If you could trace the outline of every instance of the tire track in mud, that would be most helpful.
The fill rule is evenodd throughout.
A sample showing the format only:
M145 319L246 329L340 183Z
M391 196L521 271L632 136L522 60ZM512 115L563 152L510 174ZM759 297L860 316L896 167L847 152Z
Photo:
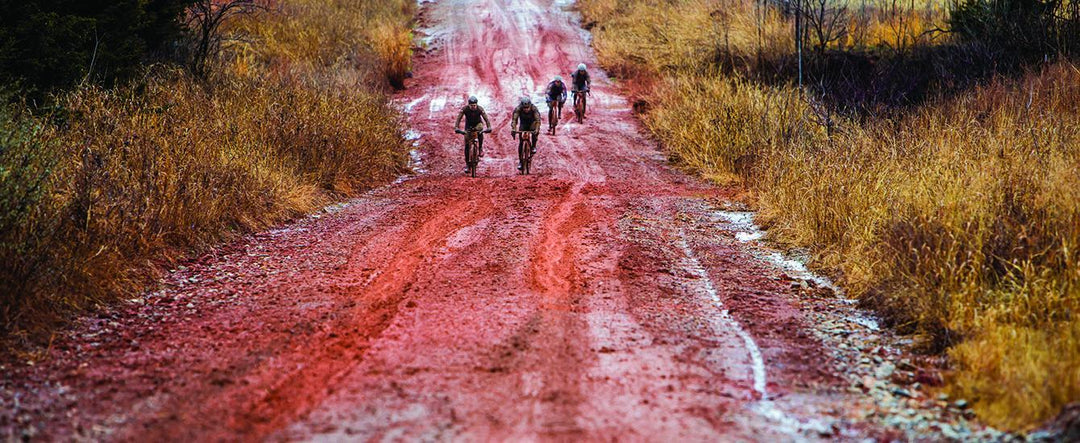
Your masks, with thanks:
M586 399L580 387L583 369L587 361L587 353L581 349L580 342L588 341L587 330L580 314L583 283L578 261L579 231L592 222L592 216L581 195L583 183L565 184L567 190L544 218L538 242L532 248L530 259L529 280L531 288L540 292L540 303L533 335L529 338L531 358L537 359L531 366L540 369L521 373L521 381L524 387L524 401L532 404L531 418L522 421L510 438L572 438L582 435L583 429L577 420L581 415L580 406Z
M485 217L492 211L492 205L485 192L473 192L466 201L442 201L432 204L439 207L435 213L428 216L419 227L410 230L408 236L412 241L408 247L399 250L390 261L378 267L383 271L349 297L365 300L364 307L350 314L353 319L329 334L329 340L315 347L306 349L301 361L315 361L316 367L303 366L277 383L244 416L240 423L266 423L266 429L245 433L264 436L268 431L280 429L326 397L347 372L351 370L373 341L377 340L400 310L405 294L412 284L420 267L433 258L427 254L445 244L450 235L459 230L462 225L468 226Z
M553 214L546 216L538 245L532 249L530 280L533 287L549 298L557 300L577 290L576 286L580 284L572 241L572 237L576 230L589 223L590 214L580 194L585 183L578 183L568 186L566 194L553 210ZM570 310L570 306L566 304L565 309Z
M400 229L389 229L376 237L412 238L411 244L390 254L385 250L363 248L349 259L336 283L323 284L328 293L339 292L344 301L337 303L331 323L322 325L322 333L286 352L279 352L246 374L238 373L231 377L269 381L255 385L244 383L233 389L212 389L202 395L190 395L168 408L178 417L197 411L198 416L213 417L226 425L230 431L215 438L222 438L233 433L254 437L265 436L287 425L331 394L336 384L348 374L396 316L418 268L431 258L426 252L435 250L463 225L468 225L485 217L494 208L484 192L468 194L470 199L457 201L431 200L411 211L413 218ZM165 438L182 435L206 439L206 434L192 434L187 420L181 419L171 423L154 423L150 434ZM383 243L377 238L364 242L376 245ZM374 253L376 257L360 257L365 252ZM236 408L238 402L245 406Z

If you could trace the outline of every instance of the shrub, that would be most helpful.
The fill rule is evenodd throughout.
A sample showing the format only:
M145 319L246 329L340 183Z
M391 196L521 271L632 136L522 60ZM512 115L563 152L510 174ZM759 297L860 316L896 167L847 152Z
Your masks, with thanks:
M125 81L140 72L142 63L156 54L163 54L181 37L182 25L179 19L186 0L121 1L109 0L78 1L70 0L49 1L37 0L0 0L0 55L0 81L19 83L38 100L47 98L47 92L71 87L85 80L110 85Z
M0 318L17 320L26 302L21 295L35 291L35 279L48 257L46 246L55 231L57 220L41 215L51 212L49 197L52 191L53 174L58 162L55 136L49 127L19 111L17 106L0 104L0 308Z
M967 40L1007 60L1016 59L1041 59L1080 48L1080 36L1075 32L1080 24L1077 2L1054 0L963 0L953 5L949 21L951 29Z

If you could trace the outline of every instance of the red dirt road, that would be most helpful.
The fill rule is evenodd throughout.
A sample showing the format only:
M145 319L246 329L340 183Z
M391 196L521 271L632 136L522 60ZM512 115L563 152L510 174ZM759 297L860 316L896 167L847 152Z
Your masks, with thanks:
M121 440L463 439L468 440L719 440L815 438L830 430L817 423L847 397L837 393L827 354L809 332L789 285L777 269L751 256L713 212L729 193L669 169L654 145L642 137L626 102L598 69L581 30L563 3L540 0L444 0L423 6L429 49L417 58L417 73L400 100L409 112L426 173L373 192L326 213L239 241L170 274L164 289L84 321L55 342L43 364L5 368L4 405L10 411L0 425L11 436ZM518 176L508 122L515 99L526 92L542 103L539 91L554 74L566 75L577 62L589 63L595 81L588 121L562 125L557 136L542 136L532 176ZM467 94L479 95L495 126L477 179L463 178L460 139L452 131L453 119Z

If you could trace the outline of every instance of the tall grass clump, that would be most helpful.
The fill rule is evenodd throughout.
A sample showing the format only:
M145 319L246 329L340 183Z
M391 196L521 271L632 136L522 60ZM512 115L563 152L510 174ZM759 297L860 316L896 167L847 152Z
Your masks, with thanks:
M387 52L381 49L388 34L408 39L414 3L405 1L367 2L357 6L344 1L299 0L279 2L268 12L241 17L223 27L228 44L209 64L209 75L195 77L179 67L152 65L137 82L109 89L87 85L58 95L50 112L37 112L16 102L0 110L0 298L0 331L26 344L43 335L63 315L145 288L162 266L238 234L263 228L391 180L403 171L407 157L400 116L389 101L389 86L407 73L408 48Z
M925 351L946 353L953 364L948 391L973 401L978 415L989 423L1011 429L1028 429L1053 416L1065 405L1080 399L1080 173L1080 67L1067 59L1027 67L1020 75L993 75L969 88L943 88L919 102L862 113L841 112L812 86L804 90L760 72L784 65L783 34L769 32L770 27L792 29L783 14L765 18L780 22L760 28L756 26L717 28L718 16L733 14L725 23L756 23L753 4L732 8L731 3L704 0L611 2L604 0L584 0L578 4L587 23L592 23L598 57L620 75L651 75L647 89L633 91L645 105L637 107L646 126L674 160L691 171L720 182L740 184L752 192L762 220L775 240L809 248L815 253L814 265L835 275L849 293L860 298L902 332L915 335ZM758 48L777 48L760 59L781 62L756 63ZM738 70L723 55L732 53L746 61ZM724 50L725 38L740 48ZM710 50L719 57L700 57Z
M51 198L54 172L60 160L57 152L54 131L25 113L19 107L4 103L0 108L0 314L5 318L17 318L22 294L36 292L33 276L40 274L48 254L49 242L56 229L57 221L47 216L56 210Z

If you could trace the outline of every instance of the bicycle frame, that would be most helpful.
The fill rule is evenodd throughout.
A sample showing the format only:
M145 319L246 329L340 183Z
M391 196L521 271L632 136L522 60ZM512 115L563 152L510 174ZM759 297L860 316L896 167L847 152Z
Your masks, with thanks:
M538 137L539 130L534 131L512 131L512 134L522 137L522 141L519 145L519 164L521 168L521 174L526 175L530 174L531 168L532 151L535 149L535 138Z
M587 89L585 90L577 91L573 91L574 101L574 110L576 119L579 124L584 120L587 107L586 106L586 98L591 92Z
M561 107L560 102L556 101L550 101L549 104L549 112L548 116L549 122L549 132L551 135L555 135L556 130L559 120L559 116L561 113Z
M479 133L491 133L490 129L481 130L471 129L471 128L464 131L460 130L455 130L456 133L463 134L466 136L466 157L467 173L473 177L475 177L478 163L479 163Z

